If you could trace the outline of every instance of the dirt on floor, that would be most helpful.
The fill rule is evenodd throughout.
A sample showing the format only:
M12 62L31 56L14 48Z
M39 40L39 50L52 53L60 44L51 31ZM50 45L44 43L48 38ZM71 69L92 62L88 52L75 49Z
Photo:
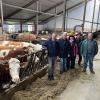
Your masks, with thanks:
M81 69L82 68L77 65L75 70L71 70L61 75L59 73L59 66L56 67L55 75L55 79L52 81L48 81L47 79L47 75L46 75L42 78L37 80L31 84L29 84L25 90L19 91L14 94L12 98L12 100L75 100L100 100L99 97L99 93L100 86L99 88L100 78L100 74L99 76L100 70L99 64L100 58L100 50L99 51L99 52L95 59L94 60L96 75L94 75L94 76L89 73L86 74L86 75L82 73ZM98 43L100 43L100 39L99 38ZM99 44L99 50L100 48L100 46ZM56 64L59 65L59 63ZM91 95L88 94L90 93Z
M97 55L95 56L94 61L94 68L95 74L91 74L89 70L89 66L88 65L87 72L85 73L81 73L79 77L72 81L70 83L64 91L59 95L59 99L56 100L100 100L100 38L98 41L99 46L98 44L98 46L99 50Z
M59 67L57 67L55 73L56 71L55 75L54 80L51 81L47 80L47 76L46 74L43 78L39 79L38 79L34 82L33 83L28 85L26 89L21 91L16 92L12 98L12 100L58 100L57 97L59 95L64 91L67 86L68 86L69 82L73 80L79 76L81 72L81 68L79 67L76 68L76 69L68 71L61 75L59 73ZM59 65L58 63L57 65Z

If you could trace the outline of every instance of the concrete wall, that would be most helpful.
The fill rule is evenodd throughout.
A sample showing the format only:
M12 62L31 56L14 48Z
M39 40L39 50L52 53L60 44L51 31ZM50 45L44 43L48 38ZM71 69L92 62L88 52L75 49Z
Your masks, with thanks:
M82 4L68 11L68 15L67 26L70 30L70 27L72 30L75 25L78 25L82 24L82 21L76 20L74 19L78 19L83 20L84 6L84 4ZM62 20L64 19L61 17L63 16L59 17L55 20L56 19L53 19L44 25L44 28L48 28L51 29L58 28L56 29L61 28L62 28ZM94 4L94 0L92 0L87 3L86 16L86 21L87 21L91 21L92 23L93 10ZM98 0L97 0L96 7L95 11L94 22L97 22L98 12L99 8L99 4ZM91 29L91 23L87 23L87 22L85 24L85 28L89 30ZM94 30L96 30L96 24L92 25L94 26ZM56 26L55 24L56 22ZM100 23L100 20L99 21ZM99 27L100 29L100 26Z

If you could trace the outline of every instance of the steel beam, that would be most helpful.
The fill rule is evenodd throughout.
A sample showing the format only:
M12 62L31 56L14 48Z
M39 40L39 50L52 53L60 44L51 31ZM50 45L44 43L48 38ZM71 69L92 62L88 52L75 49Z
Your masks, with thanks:
M38 14L37 12L36 19L36 24L37 28L36 30L37 36L39 32L38 33L39 29L38 31ZM39 2L38 0L36 4L37 6L37 11L39 11Z
M55 23L54 28L55 26L55 33L56 31L56 19L57 17L55 15ZM55 8L55 14L57 14L57 8Z
M98 25L100 24L98 24L100 17L100 4L99 2L99 6L98 15L97 22L96 31L98 31Z
M66 10L66 31L68 27L68 10Z
M31 9L21 7L9 4L5 3L3 3L3 5L14 8L16 8L28 11L36 13L38 13L46 15L55 16L55 15L55 14L50 13L46 13L44 12ZM58 16L60 15L56 15L57 17Z
M63 33L65 31L66 21L66 6L67 0L64 0L64 1L63 5L64 3L63 11L63 20L62 23L63 21L62 28Z
M87 4L87 0L85 0L84 10L83 17L82 30L82 34L84 31L85 20L86 14L86 10Z
M84 3L84 1L81 2L65 10L68 11ZM52 16L48 18L46 18L46 19L41 21L40 23L48 21L56 16ZM62 11L56 14L58 15L62 16L60 15L64 12Z
M4 21L3 10L3 6L2 2L3 4L2 0L0 0L1 10L1 19L2 31L2 35L4 31Z
M21 11L23 10L21 9L19 9L10 14L3 18L6 19L7 19L20 12ZM27 4L22 7L25 8L26 8L30 6L36 2L37 1L39 0L33 0L31 1Z
M56 4L53 6L43 11L41 11L45 13L53 9L62 4L63 4L63 1L59 2L58 4ZM37 16L35 15L31 17L24 22L27 22L35 18ZM39 13L38 16L42 15L42 13Z
M20 22L20 31L22 34L23 30L23 25L21 20Z
M82 21L83 23L83 20L75 18L69 17L67 18L70 19L74 19L72 20ZM85 22L89 23L93 23L90 21L85 20ZM97 24L95 21L94 24ZM99 22L98 24L100 24Z
M91 29L91 33L93 30L93 26L95 13L96 4L96 0L94 0L94 4L93 13L92 22Z

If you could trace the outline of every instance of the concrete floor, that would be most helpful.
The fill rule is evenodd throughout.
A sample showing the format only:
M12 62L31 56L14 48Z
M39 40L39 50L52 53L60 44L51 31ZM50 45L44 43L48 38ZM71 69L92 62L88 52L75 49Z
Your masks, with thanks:
M97 56L95 57L94 62L94 67L95 75L91 74L90 73L88 68L87 74L82 73L79 78L74 80L75 81L70 82L70 83L63 93L60 95L60 100L100 100L100 44L99 47L99 52Z

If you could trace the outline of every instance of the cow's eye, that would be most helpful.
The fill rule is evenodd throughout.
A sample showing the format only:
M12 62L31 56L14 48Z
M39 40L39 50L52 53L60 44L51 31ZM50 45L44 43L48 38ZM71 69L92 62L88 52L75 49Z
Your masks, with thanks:
M3 52L4 57L6 54L6 52Z

